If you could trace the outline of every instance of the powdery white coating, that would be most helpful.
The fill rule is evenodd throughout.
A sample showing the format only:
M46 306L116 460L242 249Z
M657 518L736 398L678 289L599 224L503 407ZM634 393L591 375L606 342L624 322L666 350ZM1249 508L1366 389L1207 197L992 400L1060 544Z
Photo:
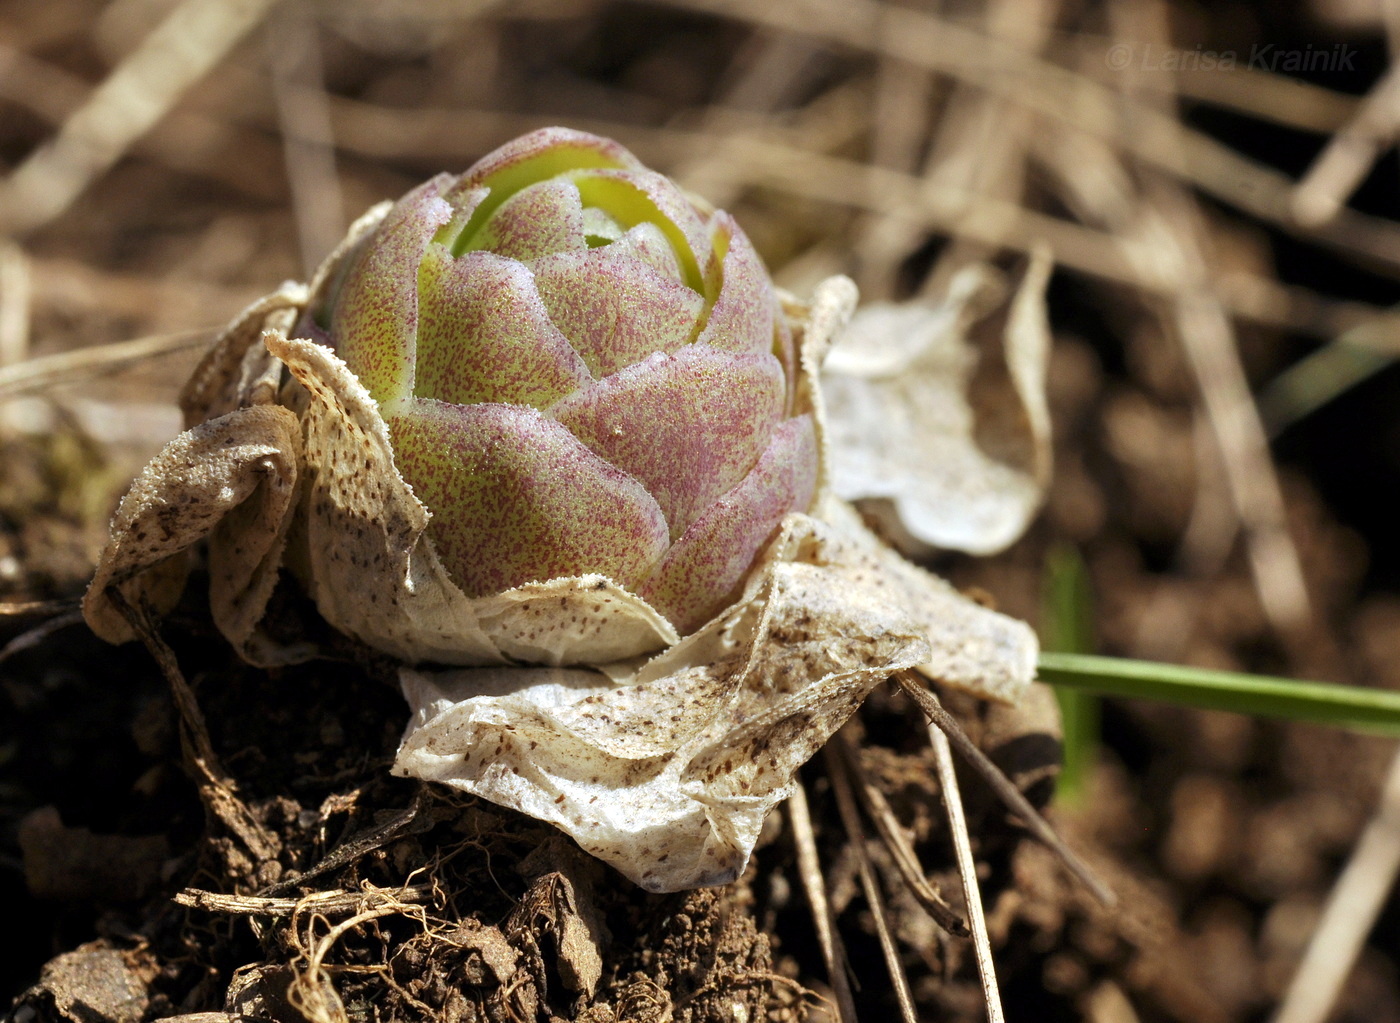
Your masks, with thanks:
M414 715L394 766L395 773L446 783L553 823L647 890L660 892L730 882L744 869L767 813L790 793L795 770L813 754L891 671L925 661L928 649L918 624L888 602L888 592L862 566L850 570L844 539L820 521L792 515L749 584L751 597L641 668L621 677L596 671L526 668L481 669L439 673L405 669L401 680Z
M1042 503L1050 472L1049 416L1045 395L1045 371L1050 338L1044 310L1044 292L1052 264L1043 256L1033 262L1010 301L985 268L975 267L956 278L946 301L937 308L916 303L875 305L860 310L827 361L821 389L831 413L832 482L837 495L850 501L874 497L893 503L900 525L921 543L978 554L997 553L1020 536Z

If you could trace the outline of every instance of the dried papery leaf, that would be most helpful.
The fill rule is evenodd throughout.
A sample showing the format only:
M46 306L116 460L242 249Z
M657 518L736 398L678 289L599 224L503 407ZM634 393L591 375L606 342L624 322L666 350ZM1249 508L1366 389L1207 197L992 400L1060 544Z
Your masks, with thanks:
M303 502L305 582L323 617L334 627L371 645L406 659L499 661L499 654L478 626L469 600L449 580L429 547L419 543L430 515L396 471L388 431L373 399L333 352L323 346L269 332L265 343L307 392L302 420L306 477ZM407 588L414 599L401 599Z
M728 882L743 869L767 813L789 793L793 775L893 669L922 662L928 653L918 625L888 601L886 592L857 556L853 569L846 542L828 526L806 516L791 516L758 573L754 595L633 673L539 668L483 668L432 673L405 669L401 678L414 715L395 764L394 772L453 785L560 826L583 847L652 892Z
M834 526L850 544L867 572L888 588L903 609L921 623L930 645L930 658L916 667L925 677L986 697L1010 703L1018 701L1034 679L1039 646L1035 632L1024 622L988 609L959 593L950 584L904 559L868 530L850 505L832 500L819 509L819 514Z
M476 600L476 613L483 629L505 656L518 661L546 664L584 663L601 664L620 660L678 641L674 627L644 600L603 576L594 575L522 585L500 595ZM576 613L558 615L559 607L577 608Z
M113 643L135 639L127 622L106 596L107 587L118 583L129 602L167 610L177 600L184 581L183 554L198 541L213 537L217 551L211 552L211 601L216 624L235 647L244 649L263 614L278 575L298 478L300 433L295 414L278 406L256 406L234 411L180 434L148 465L121 503L84 603L84 612L95 633Z
M791 515L740 600L732 609L636 670L617 665L604 671L531 668L486 668L443 672L403 671L402 682L414 715L396 761L394 772L452 785L552 823L643 887L660 891L727 882L743 869L765 815L789 793L795 770L816 752L896 665L917 666L940 680L1002 699L1014 698L1033 678L1037 644L1029 627L974 603L881 546L847 506L834 502L823 511L837 524Z
M916 303L872 305L858 312L826 361L822 384L828 415L834 493L847 500L874 499L894 505L899 524L921 543L978 554L995 553L1019 537L1040 505L1050 473L1049 417L1043 388L1050 336L1044 310L1044 291L1051 269L1049 258L1041 254L1030 265L1008 305L989 313L988 298L997 292L983 267L960 274L943 306Z
M833 468L830 455L832 436L824 390L820 383L820 370L836 338L847 329L857 305L858 293L854 282L844 276L834 276L824 280L815 288L810 303L803 304L786 295L782 296L783 309L790 323L794 324L801 372L795 396L797 413L811 413L815 425L820 456L819 473L814 505L819 506L833 489Z
M276 399L281 368L262 343L263 331L269 329L290 332L306 302L307 290L304 285L288 283L277 291L250 304L221 332L182 389L179 401L186 428L190 428L246 406L273 404Z

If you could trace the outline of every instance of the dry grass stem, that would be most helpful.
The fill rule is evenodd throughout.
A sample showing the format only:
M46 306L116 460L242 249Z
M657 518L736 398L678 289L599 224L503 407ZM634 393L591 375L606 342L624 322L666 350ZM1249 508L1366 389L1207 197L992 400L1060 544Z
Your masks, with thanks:
M918 1023L918 1018L897 943L891 931L886 909L866 846L866 840L845 766L833 747L829 744L824 750L824 761L850 847L854 854L864 896L871 914L904 1023Z
M20 362L28 355L30 340L31 316L31 278L28 258L21 247L13 241L0 239L0 369Z
M930 741L934 753L938 778L947 816L967 908L975 958L981 979L989 1023L1004 1023L1004 1019L993 956L977 878L976 865L969 836L949 740L944 730L935 722L928 726Z
M263 889L259 894L263 896L275 896L347 865L360 857L381 847L407 832L419 818L424 806L424 794L421 788L411 805L382 823L349 838L314 866L306 871L287 878Z
M0 617L9 616L21 616L46 617L68 613L76 609L78 603L74 600L39 600L35 601L0 602Z
M184 0L65 122L55 139L36 150L0 184L0 210L6 211L0 228L10 233L28 233L58 216L100 175L115 163L139 137L161 119L187 89L211 69L262 18L274 0Z
M855 45L963 80L1064 126L1076 128L1116 146L1149 164L1265 221L1393 270L1400 267L1400 226L1381 219L1345 211L1328 224L1308 230L1294 220L1291 207L1293 183L1284 173L1266 166L1152 108L1074 72L1030 55L994 37L921 12L867 0L844 3L756 7L734 0L670 0L677 6L722 14L847 46Z
M1313 613L1298 551L1289 532L1282 493L1269 450L1268 439L1251 396L1239 357L1232 326L1219 304L1204 283L1197 283L1179 297L1174 310L1175 331L1186 349L1226 471L1226 477L1235 506L1244 526L1256 588L1266 613L1282 637L1306 624Z
M1373 88L1352 120L1336 132L1296 187L1293 197L1293 211L1299 222L1310 227L1326 224L1338 216L1351 195L1370 171L1383 150L1393 143L1400 128L1400 66L1393 66Z
M1191 198L1173 183L1162 180L1153 192L1141 192L1118 156L1108 146L1083 136L1044 150L1063 195L1085 216L1107 225L1115 235L1132 241L1124 250L1141 280L1155 280L1157 293L1167 298L1163 319L1184 348L1223 465L1231 496L1243 524L1259 599L1280 635L1286 635L1312 615L1299 555L1288 532L1283 500L1265 432L1240 362L1233 326L1212 284L1210 256L1200 239L1205 232Z
M206 345L212 331L206 329L179 332L72 350L30 359L10 366L0 366L0 400L43 391L62 385L77 383L124 369L179 352L189 351Z
M315 25L302 0L286 0L269 25L267 38L273 91L282 138L287 173L305 277L309 279L322 260L339 241L346 228L337 173L329 103L322 84L323 76L320 47Z
M1371 931L1400 875L1400 752L1392 760L1378 809L1368 823L1332 891L1300 965L1274 1018L1274 1023L1326 1023Z
M190 888L175 894L172 899L180 905L205 911L230 914L287 917L299 912L311 911L328 916L361 913L378 902L392 899L395 904L428 902L438 890L434 884L417 884L390 891L366 891L328 890L295 897L278 897L231 895Z
M956 936L967 937L970 933L964 920L943 898L936 888L926 877L908 837L882 792L861 769L855 748L844 732L838 732L832 741L855 785L855 790L867 815L871 819L902 879L918 901L942 929Z
M1357 97L1297 78L1243 65L1228 74L1197 68L1185 68L1174 73L1145 77L1142 86L1247 115L1267 122L1305 131L1329 134L1340 129L1355 116L1360 102ZM1106 61L1107 47L1103 42L1086 47L1079 66L1087 75L1097 71L1103 79L1110 73Z
M1233 326L1212 287L1208 268L1216 262L1196 199L1174 182L1163 182L1155 193L1148 189L1149 212L1138 225L1143 235L1153 239L1158 258L1150 269L1175 282L1171 321L1195 378L1206 418L1219 449L1227 485L1244 530L1256 592L1275 630L1285 641L1310 621L1312 610L1300 556L1289 531L1285 505L1266 434L1245 375ZM1169 40L1166 10L1158 3L1114 9L1125 26L1165 45ZM1167 92L1156 99L1167 116L1174 112L1174 98Z
M1116 896L1095 875L1084 861L1070 849L1054 829L1006 776L971 740L956 720L926 687L919 676L908 670L894 674L894 681L918 706L928 720L946 735L959 754L988 784L997 796L1022 822L1033 835L1048 847L1104 906L1116 905Z
M800 877L812 916L813 924L829 981L835 996L838 1020L842 1023L856 1023L856 1015L845 955L835 921L835 915L829 899L816 845L816 841L805 791L799 780L786 804L794 835Z
M145 610L132 606L126 599L119 586L113 585L108 592L113 604L127 620L157 664L170 687L180 721L180 739L186 767L198 789L207 814L240 842L255 864L276 859L279 843L236 794L236 785L224 770L211 742L203 713L173 651L160 635Z

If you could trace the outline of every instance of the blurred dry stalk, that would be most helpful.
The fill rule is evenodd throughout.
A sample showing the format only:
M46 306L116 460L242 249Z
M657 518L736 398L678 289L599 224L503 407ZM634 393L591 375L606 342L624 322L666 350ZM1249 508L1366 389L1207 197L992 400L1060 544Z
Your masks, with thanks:
M1111 55L1173 46L1168 7L1128 0L1090 8L996 0L951 12L917 0L664 0L624 5L591 0L341 0L117 0L97 17L80 1L9 0L0 29L0 403L37 392L76 410L87 429L109 440L134 408L170 403L201 339L187 330L212 327L281 278L302 275L336 239L345 217L437 170L458 168L517 133L553 121L611 135L719 204L735 209L787 285L799 290L828 271L851 272L868 295L933 298L961 263L1051 247L1058 263L1115 311L1125 339L1144 330L1181 346L1197 465L1188 527L1175 539L1178 574L1207 580L1221 573L1239 537L1245 543L1259 602L1284 640L1311 635L1309 591L1237 341L1240 327L1308 337L1331 353L1368 352L1378 366L1400 354L1400 312L1279 280L1260 251L1259 228L1275 229L1385 278L1400 277L1400 225L1347 208L1349 196L1400 131L1400 79L1392 68L1364 99L1243 64L1230 70L1114 68ZM1198 105L1332 139L1300 180L1184 122L1182 106ZM1146 607L1137 651L1170 658L1186 651L1193 623L1167 620L1168 601ZM136 465L162 441L174 415L128 432ZM1332 395L1354 375L1269 415L1272 428ZM649 39L628 24L681 25L704 43L685 46L670 28ZM76 402L72 387L102 383Z

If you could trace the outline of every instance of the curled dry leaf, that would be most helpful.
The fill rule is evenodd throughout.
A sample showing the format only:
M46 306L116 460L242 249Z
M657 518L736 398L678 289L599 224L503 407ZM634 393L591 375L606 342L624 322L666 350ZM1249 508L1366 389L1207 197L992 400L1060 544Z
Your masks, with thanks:
M891 672L908 667L987 696L1013 700L1033 677L1036 641L1027 626L979 606L885 548L828 489L819 362L855 306L854 286L842 277L821 284L809 305L777 299L742 233L727 215L703 210L607 140L553 129L512 143L455 182L442 177L362 218L308 286L288 285L245 311L220 337L182 396L189 428L151 462L123 501L83 608L94 631L115 643L133 638L108 593L116 585L130 602L169 608L183 585L190 548L207 545L213 621L245 659L270 666L315 655L309 644L269 636L264 617L275 585L301 585L335 629L404 661L403 688L413 716L394 770L456 786L557 824L586 849L653 891L725 882L744 868L765 814L789 793L794 773ZM587 484L620 475L559 431L567 420L599 450L636 465L633 507L660 507L655 567L627 582L595 569L481 589L458 541L490 518L520 545L509 497L478 485L477 511L445 508L439 452L414 439L445 424L447 442L506 414L527 423ZM572 305L543 306L510 260L447 240L453 231L510 246L544 278L565 265L598 286L564 296L586 303L626 287L633 270L678 322L676 348L609 371L584 365L545 314L570 324ZM687 479L638 484L667 454L636 455L650 416L709 416L730 397L687 381L678 367L699 364L751 375L781 399L760 420L773 439L727 473L737 482L715 499L715 483L693 474L710 456L702 443ZM507 297L550 353L544 372L573 374L543 408L495 403L490 388L532 389L533 370L514 369L492 345L521 348L520 336L482 330L480 295ZM490 358L414 352L418 330L441 346L443 304L416 294L437 273ZM594 436L588 419L629 386L648 413ZM414 363L443 387L487 388L474 406L418 397ZM584 155L591 163L568 178L521 187L526 175ZM537 209L563 210L559 230L538 230ZM680 275L707 297L699 303L666 274ZM699 557L693 534L724 541ZM532 514L541 491L526 488L521 513ZM501 181L513 182L514 196L489 198ZM658 230L629 219L643 214L665 220ZM559 501L558 471L540 477ZM531 548L518 547L510 557L541 563ZM465 458L461 471L491 480ZM527 360L543 358L527 338Z
M943 304L874 304L859 311L825 363L822 387L828 410L833 490L842 499L879 501L875 511L894 509L898 525L920 543L977 554L993 554L1019 538L1042 502L1050 471L1050 431L1044 379L1050 340L1043 299L1052 264L1043 252L1033 259L1008 302L1005 286L988 267L972 266L955 277Z

